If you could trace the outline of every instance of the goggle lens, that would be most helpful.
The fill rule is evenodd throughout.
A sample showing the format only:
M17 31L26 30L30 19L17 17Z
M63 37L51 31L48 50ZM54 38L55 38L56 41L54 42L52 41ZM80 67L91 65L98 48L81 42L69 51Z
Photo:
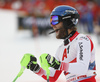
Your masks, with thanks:
M52 25L55 25L59 23L58 18L58 16L51 16L50 21Z

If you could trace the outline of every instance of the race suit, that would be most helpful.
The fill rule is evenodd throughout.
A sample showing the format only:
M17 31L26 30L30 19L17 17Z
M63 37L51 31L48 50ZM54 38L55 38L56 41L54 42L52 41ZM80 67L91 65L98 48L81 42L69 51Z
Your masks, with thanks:
M87 36L83 34L78 33L77 31L74 31L70 33L68 37L64 39L64 43L60 45L55 55L55 57L58 61L63 62L66 64L67 63L69 63L69 65L68 69L64 70L66 71L59 70L55 70L52 68L50 68L50 76L49 78L50 82L55 82L63 71L66 78L66 82L96 82L95 78L96 74L95 56L95 51L93 43L89 36ZM37 74L44 78L45 80L46 78L46 73L44 69L43 71L42 67L39 72Z

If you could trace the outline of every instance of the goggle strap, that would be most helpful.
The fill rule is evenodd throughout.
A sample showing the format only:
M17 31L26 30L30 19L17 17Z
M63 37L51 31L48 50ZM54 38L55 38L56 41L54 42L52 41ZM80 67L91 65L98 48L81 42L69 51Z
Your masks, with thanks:
M61 18L63 19L72 18L70 17L72 16L67 16L65 17Z

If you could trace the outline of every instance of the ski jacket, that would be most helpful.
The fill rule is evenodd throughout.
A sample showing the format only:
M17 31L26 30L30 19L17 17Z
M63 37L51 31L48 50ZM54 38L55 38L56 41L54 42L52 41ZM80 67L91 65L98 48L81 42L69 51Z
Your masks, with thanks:
M57 50L56 55L55 53L55 57L58 61L63 62L66 64L69 63L69 65L68 69L64 70L65 71L59 70L55 70L52 68L50 68L50 82L55 82L58 78L61 73L64 72L64 74L66 78L66 82L90 82L88 81L92 82L96 82L95 80L96 72L95 57L95 51L93 43L90 37L86 35L78 33L77 31L74 31L70 33L68 37L64 39L64 41L59 47ZM45 79L46 79L46 73L44 69L43 71L42 67L39 72L40 73L36 73L39 75Z

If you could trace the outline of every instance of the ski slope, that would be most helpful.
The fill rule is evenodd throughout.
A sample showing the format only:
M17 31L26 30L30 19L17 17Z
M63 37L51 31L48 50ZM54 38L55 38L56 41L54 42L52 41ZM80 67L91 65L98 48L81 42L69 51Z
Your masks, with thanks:
M17 16L16 12L5 10L0 10L0 82L12 82L14 78L15 78L19 71L21 67L20 65L20 61L24 54L26 53L30 53L34 55L38 58L38 64L39 62L39 56L43 53L48 53L52 55L55 55L55 53L58 47L63 41L64 40L58 40L55 38L55 34L50 35L46 36L42 36L35 38L31 36L31 31L29 30L18 31L17 28ZM16 82L46 82L45 80L40 77L29 70L26 69L21 77L20 76ZM97 44L97 39L95 35L91 35L92 39L94 43L94 45L96 49L96 56L97 72L97 77L96 75L97 82L100 82L100 50L100 45ZM63 72L57 81L58 82L66 82L65 78L63 74Z

